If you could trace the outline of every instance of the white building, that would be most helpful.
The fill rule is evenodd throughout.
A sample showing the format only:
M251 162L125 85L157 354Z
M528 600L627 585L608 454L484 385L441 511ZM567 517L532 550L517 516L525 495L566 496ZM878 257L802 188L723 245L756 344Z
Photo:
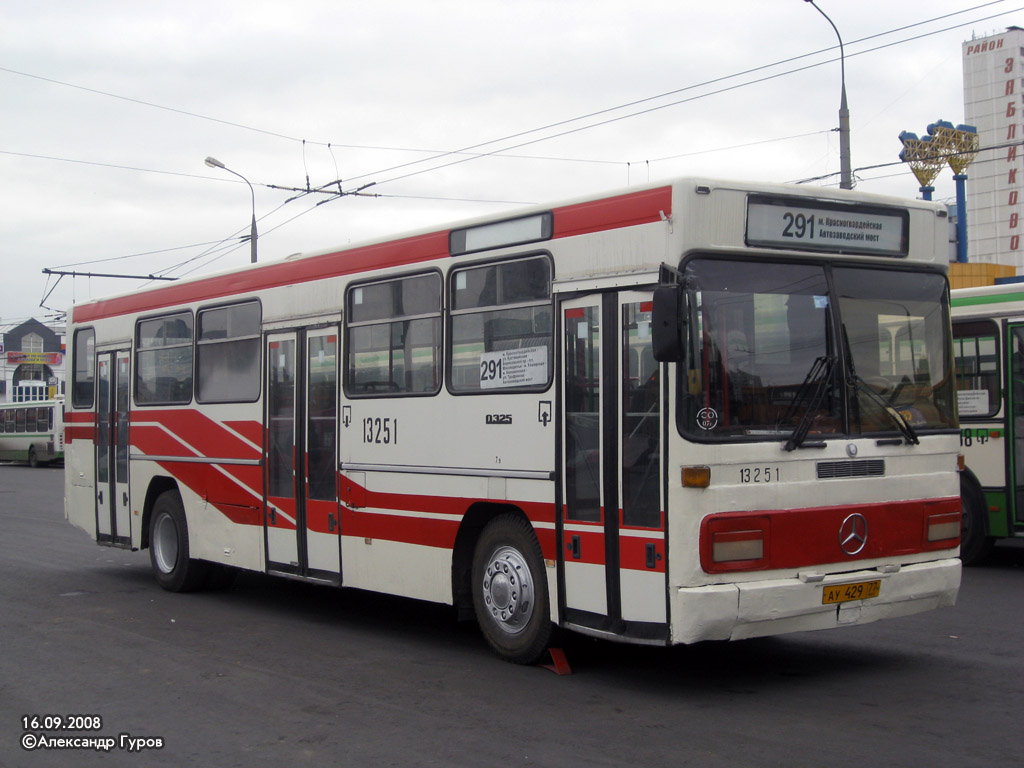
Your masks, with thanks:
M1024 86L1024 28L1010 27L1003 33L964 42L962 46L965 123L977 127L982 150L967 171L968 261L1002 265L1015 268L1018 274L1023 274L1024 260L1024 174Z

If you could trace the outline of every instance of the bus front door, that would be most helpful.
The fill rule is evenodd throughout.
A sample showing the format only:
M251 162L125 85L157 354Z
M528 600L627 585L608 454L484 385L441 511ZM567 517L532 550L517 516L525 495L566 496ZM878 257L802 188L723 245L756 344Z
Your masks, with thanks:
M265 430L266 495L264 517L268 571L290 574L332 583L340 583L340 529L336 474L336 432L338 332L336 327L273 333L267 336L267 372Z
M663 382L651 348L651 294L642 292L602 293L565 302L561 306L563 350L562 383L562 492L561 533L562 599L565 623L597 632L615 632L642 641L661 642L667 637L666 530L663 497Z
M131 524L128 471L129 449L130 351L126 350L98 353L97 364L98 396L97 401L95 450L96 504L96 530L98 543L126 547L131 547Z

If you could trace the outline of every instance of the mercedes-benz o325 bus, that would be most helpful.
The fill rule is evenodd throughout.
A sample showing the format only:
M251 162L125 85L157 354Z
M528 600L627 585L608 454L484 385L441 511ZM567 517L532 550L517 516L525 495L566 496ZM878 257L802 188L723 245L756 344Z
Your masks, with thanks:
M102 544L150 551L156 579L166 589L184 591L219 582L226 569L243 569L451 604L477 623L499 656L527 664L543 656L554 625L602 638L661 645L759 636L861 623L951 605L960 586L958 438L946 275L947 222L943 208L929 203L804 187L683 179L362 245L271 262L74 306L66 481L66 516Z

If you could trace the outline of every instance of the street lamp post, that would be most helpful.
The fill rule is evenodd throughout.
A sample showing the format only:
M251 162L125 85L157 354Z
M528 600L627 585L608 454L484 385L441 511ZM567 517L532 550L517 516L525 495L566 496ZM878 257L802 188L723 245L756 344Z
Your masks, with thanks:
M257 261L257 229L255 213L255 198L253 186L245 176L227 167L220 161L215 158L207 156L204 162L207 166L213 168L219 168L239 177L249 186L252 199L252 215L250 237L251 263L255 264Z
M853 188L853 183L851 165L849 113L845 84L845 59L843 43L840 33L827 14L811 0L807 0L829 23L835 32L839 41L841 69L841 98L839 114L840 154L841 176L840 188L849 190Z

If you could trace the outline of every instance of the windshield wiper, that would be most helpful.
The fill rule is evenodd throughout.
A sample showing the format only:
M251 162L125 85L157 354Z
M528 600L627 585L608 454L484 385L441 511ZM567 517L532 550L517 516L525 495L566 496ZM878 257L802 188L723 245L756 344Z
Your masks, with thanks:
M855 369L853 356L845 323L842 326L843 340L848 362L847 384L857 392L863 392L877 404L881 406L883 410L895 424L908 443L918 446L920 442L915 430L903 416L891 406L891 402L886 400L858 375Z
M856 391L865 393L872 400L879 405L895 424L908 443L918 446L920 442L916 432L907 419L884 398L878 393L854 371L849 372L849 382Z
M783 447L785 451L792 451L801 446L806 438L812 424L814 415L818 410L830 383L832 370L836 359L834 355L826 355L816 358L800 387L794 397L782 420L786 420L794 414L809 392L811 394L802 418Z

